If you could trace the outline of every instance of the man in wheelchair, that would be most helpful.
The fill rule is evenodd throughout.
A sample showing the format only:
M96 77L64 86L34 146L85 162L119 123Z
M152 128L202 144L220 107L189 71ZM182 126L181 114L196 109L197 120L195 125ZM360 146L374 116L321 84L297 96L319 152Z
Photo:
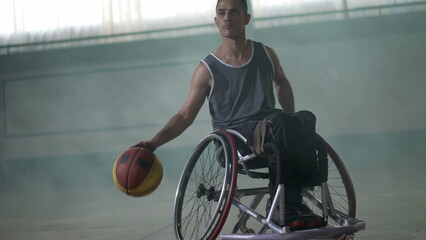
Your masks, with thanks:
M277 184L281 182L285 184L285 224L293 229L315 228L323 224L322 218L312 213L310 209L302 204L301 186L297 182L304 176L298 176L296 171L292 170L294 165L298 165L291 156L298 147L297 135L304 127L304 121L311 121L316 118L309 112L303 112L295 113L293 92L290 84L285 75L276 52L271 48L261 43L246 38L245 27L250 21L251 16L248 12L246 0L217 0L215 23L220 33L222 42L220 46L199 63L192 75L188 97L181 108L152 139L140 142L135 145L154 150L178 136L191 125L206 99L208 99L213 129L232 129L239 132L248 139L249 143L260 149L258 154L264 154L268 156L270 179L270 195L274 195ZM276 109L275 102L274 89L279 103L282 109ZM279 165L284 171L279 170ZM258 141L262 143L253 144Z

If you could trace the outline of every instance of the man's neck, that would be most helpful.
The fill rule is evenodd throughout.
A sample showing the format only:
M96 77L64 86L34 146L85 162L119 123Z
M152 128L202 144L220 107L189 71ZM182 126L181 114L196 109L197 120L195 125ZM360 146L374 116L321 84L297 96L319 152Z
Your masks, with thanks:
M248 61L251 56L251 41L245 38L237 39L232 39L226 38L222 40L222 44L215 52L216 55L224 61L232 65L240 65Z

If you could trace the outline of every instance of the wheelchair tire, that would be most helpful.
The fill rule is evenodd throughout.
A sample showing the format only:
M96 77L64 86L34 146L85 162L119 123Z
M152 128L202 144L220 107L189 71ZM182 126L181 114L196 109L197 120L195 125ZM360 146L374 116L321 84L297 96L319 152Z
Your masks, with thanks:
M237 155L235 142L230 134L222 130L218 130L202 139L196 147L190 157L184 169L178 185L175 198L174 215L174 228L177 239L182 240L216 239L220 232L224 224L232 204L234 192L236 187L237 169Z

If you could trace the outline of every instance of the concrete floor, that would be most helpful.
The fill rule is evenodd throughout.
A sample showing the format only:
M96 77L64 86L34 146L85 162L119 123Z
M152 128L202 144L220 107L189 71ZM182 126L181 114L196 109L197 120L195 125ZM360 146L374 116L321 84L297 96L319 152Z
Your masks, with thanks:
M173 203L177 180L181 170L174 166L178 165L183 169L183 161L172 165L167 162L167 156L159 156L163 161L165 172L163 180L159 188L153 194L140 198L130 197L120 192L115 186L112 180L111 171L113 160L106 163L98 178L91 180L83 175L93 170L81 171L82 177L78 175L68 181L76 181L80 177L94 184L67 185L55 184L52 180L42 183L30 178L20 180L16 187L10 184L10 180L5 182L12 187L2 189L0 197L0 240L72 240L76 239L91 240L155 240L175 239L173 229ZM353 161L347 165L355 187L357 196L357 217L366 222L366 230L356 234L356 239L375 239L397 240L406 239L421 240L426 239L426 206L423 202L426 198L426 164L421 159L406 164L398 159L396 161L360 162ZM419 148L418 155L423 155L423 150ZM38 179L41 174L37 173Z
M57 240L79 239L92 240L98 239L109 240L123 239L134 240L155 240L174 239L172 224L174 190L177 182L165 178L157 191L148 196L141 198L128 197L117 190L113 184L97 189L59 189L53 190L45 187L29 186L22 192L10 192L6 194L2 194L0 210L0 239L27 240L34 239ZM352 177L356 186L358 205L358 217L366 221L367 225L366 230L358 233L355 239L392 239L396 240L405 239L426 239L426 208L424 204L426 197L426 190L424 186L426 179L425 174L426 166L419 168L386 170L382 171L364 169L352 172Z

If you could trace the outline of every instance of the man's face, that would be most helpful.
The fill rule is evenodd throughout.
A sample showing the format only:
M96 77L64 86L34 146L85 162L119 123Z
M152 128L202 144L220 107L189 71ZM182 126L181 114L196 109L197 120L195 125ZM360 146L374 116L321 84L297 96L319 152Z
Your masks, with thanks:
M241 5L239 0L222 0L217 4L215 22L222 36L226 37L230 37L239 35L245 33L245 25L249 24L250 15L245 13Z

